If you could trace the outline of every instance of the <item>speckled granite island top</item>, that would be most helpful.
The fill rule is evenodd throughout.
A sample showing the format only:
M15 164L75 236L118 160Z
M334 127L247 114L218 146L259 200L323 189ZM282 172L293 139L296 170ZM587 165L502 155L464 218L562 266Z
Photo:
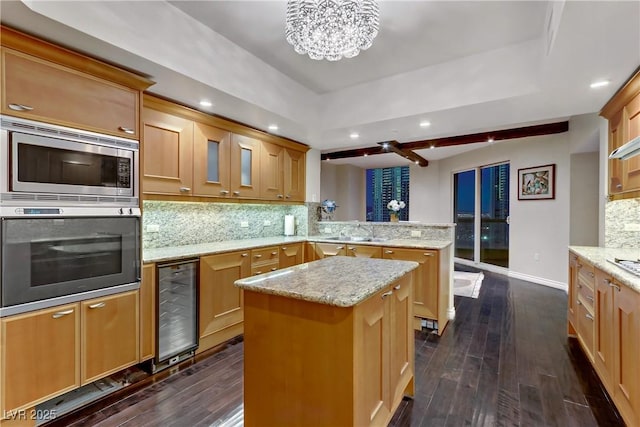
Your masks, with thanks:
M338 236L329 236L318 235L314 236L309 236L306 240L313 242L344 244L349 244L366 245L388 247L399 247L419 249L433 249L438 250L443 249L451 245L453 241L447 240L408 239L382 239L364 240L342 239Z
M640 277L634 275L608 261L617 258L634 260L640 258L640 249L630 249L608 248L598 247L570 246L569 248L572 252L591 263L596 267L615 278L621 283L640 293Z
M341 307L351 307L356 305L418 267L418 263L411 261L403 261L335 256L277 271L235 281L235 285L246 290Z

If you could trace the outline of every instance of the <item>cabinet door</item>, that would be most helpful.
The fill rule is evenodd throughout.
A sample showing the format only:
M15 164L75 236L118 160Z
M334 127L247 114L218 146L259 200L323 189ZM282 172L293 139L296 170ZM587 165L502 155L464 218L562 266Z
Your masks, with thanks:
M260 182L260 198L270 200L284 200L284 176L285 154L285 148L271 143L262 142L260 166L261 173Z
M193 158L193 122L170 114L146 108L143 112L143 181L142 188L144 193L178 194L191 195L192 180L193 176L192 170Z
M614 322L614 353L616 357L614 369L614 385L613 396L617 406L627 425L632 426L640 425L640 365L639 361L640 349L640 295L626 286L617 286L614 300L615 307Z
M419 267L415 270L414 287L414 315L418 317L438 320L439 294L438 259L438 252L434 250L400 249L394 248L383 248L383 258L390 259L414 261L419 263Z
M596 369L602 381L608 390L611 390L610 386L613 373L613 365L614 359L613 355L614 297L614 289L612 279L605 273L597 269L595 271L595 302L594 307L595 313L594 361Z
M284 167L284 189L285 199L289 201L297 201L304 202L305 200L306 184L305 178L306 164L306 156L304 152L290 149L286 149Z
M578 298L577 321L577 336L579 341L582 345L583 349L590 360L593 362L594 358L593 356L594 334L594 315L588 308L584 301Z
M241 289L234 285L235 281L249 276L251 272L251 266L249 252L237 252L201 257L200 266L200 283L199 322L200 340L225 328L243 322L243 295Z
M576 313L577 309L576 305L577 301L577 272L578 256L572 253L569 253L569 272L568 295L568 334L575 334L576 320Z
M296 243L285 245L280 247L279 266L280 269L294 266L303 263L303 243Z
M391 401L389 377L390 339L391 335L390 326L390 309L392 292L389 287L364 301L356 307L355 316L355 331L354 344L355 358L354 362L355 372L355 396L354 425L360 426L371 425L383 425L390 415Z
M640 136L640 94L636 95L624 109L623 120L626 121L626 137L622 142L624 143L631 140L636 137ZM640 156L636 156L623 161L623 187L624 191L640 190Z
M0 322L2 329L1 336L0 373L2 394L0 409L3 413L20 408L27 408L80 386L79 366L80 358L80 316L77 303L4 318Z
M401 401L406 391L413 396L413 387L409 390L405 390L407 385L410 384L413 376L414 342L412 323L413 319L412 294L412 275L408 274L394 284L391 298L390 353L390 379L392 408Z
M194 152L193 175L193 194L197 196L204 196L227 197L230 195L230 153L231 133L211 126L199 123L194 123L194 137L193 148Z
M231 196L235 198L259 198L260 194L260 151L261 141L241 135L232 134L231 157L230 171L231 177Z
M622 110L609 120L608 154L625 143L625 133L623 129ZM608 162L609 188L609 194L615 194L623 191L623 183L622 160L618 159L609 159Z
M347 255L357 257L376 258L382 258L382 248L377 246L361 245L347 245Z
M142 270L142 280L139 293L140 305L140 361L148 360L155 356L155 322L156 316L155 312L156 282L156 266L153 264L144 264Z
M138 291L134 291L81 302L82 318L82 333L81 378L82 384L86 384L135 364L139 361L139 332Z
M3 48L2 109L4 114L129 138L138 138L138 120L139 92L60 65L49 62L12 50Z
M335 256L339 255L343 256L347 255L346 252L346 245L342 244L326 243L322 243L316 242L314 246L315 246L315 258L316 260L324 258L330 256Z
M304 248L304 262L309 262L314 261L316 260L315 247L315 243L311 242L307 242L303 244Z

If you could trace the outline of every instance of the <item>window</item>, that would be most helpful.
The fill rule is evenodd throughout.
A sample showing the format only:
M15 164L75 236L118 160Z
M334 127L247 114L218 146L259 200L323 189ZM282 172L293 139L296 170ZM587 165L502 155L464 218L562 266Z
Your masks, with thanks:
M388 202L394 199L405 202L405 208L400 210L399 215L399 220L408 220L409 216L409 166L399 167L371 169L367 169L366 174L366 220L380 222L389 221L389 211L387 207Z

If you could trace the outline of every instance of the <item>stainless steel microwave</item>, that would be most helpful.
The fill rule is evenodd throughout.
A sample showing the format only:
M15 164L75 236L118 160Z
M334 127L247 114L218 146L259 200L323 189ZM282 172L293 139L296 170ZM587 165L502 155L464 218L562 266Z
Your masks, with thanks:
M45 202L81 204L92 203L112 203L120 205L138 206L139 141L10 117L2 115L0 135L2 146L0 150L0 162L8 167L1 169L0 184L1 201L5 203L15 201L20 204L27 202Z

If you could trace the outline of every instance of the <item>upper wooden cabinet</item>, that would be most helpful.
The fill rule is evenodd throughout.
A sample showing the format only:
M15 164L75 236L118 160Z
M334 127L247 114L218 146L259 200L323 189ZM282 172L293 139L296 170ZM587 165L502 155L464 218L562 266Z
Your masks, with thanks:
M600 115L609 120L609 132L608 153L636 137L640 136L640 71L629 80L601 110ZM609 194L615 199L640 197L640 155L625 160L615 159L608 159L608 182Z
M153 82L134 74L50 44L1 26L1 89L2 104L0 110L3 114L91 131L135 139L139 139L139 118L141 91L150 86Z
M242 199L304 202L305 196L305 155L306 147L217 118L150 96L144 96L145 107L143 111L143 194L175 195L229 199Z

